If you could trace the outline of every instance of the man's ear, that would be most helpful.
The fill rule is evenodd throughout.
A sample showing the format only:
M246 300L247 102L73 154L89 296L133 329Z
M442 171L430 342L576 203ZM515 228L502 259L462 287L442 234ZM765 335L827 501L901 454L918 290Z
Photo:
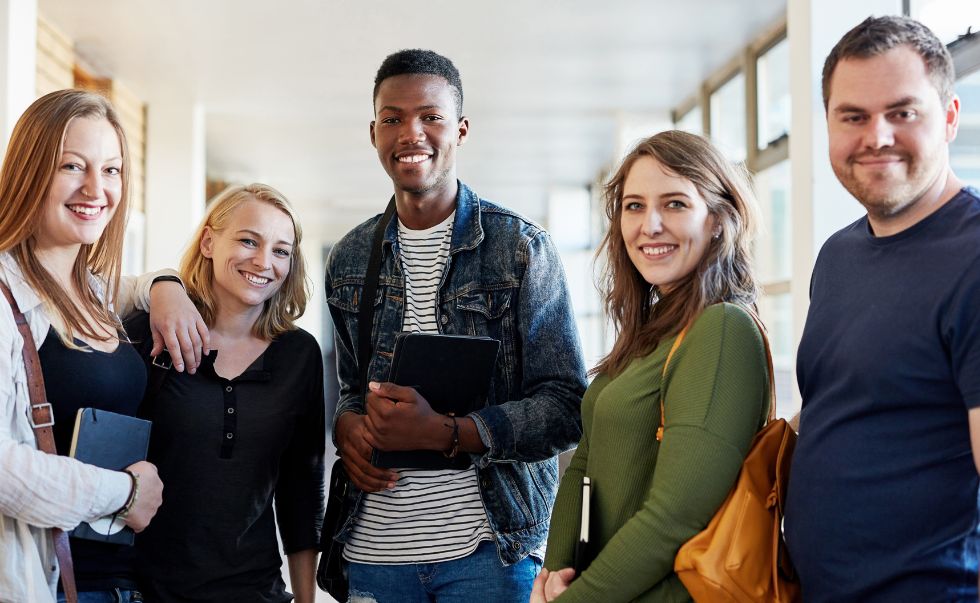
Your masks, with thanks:
M946 119L945 123L946 133L946 143L952 143L957 135L958 130L960 107L960 99L954 94L950 100L946 108Z
M370 139L372 146L376 148L375 135L375 125L376 121L372 120L369 127L370 131Z
M467 116L462 116L459 121L458 130L457 146L462 146L465 142L468 135L469 124Z
M205 257L210 259L213 255L214 235L213 231L210 226L205 226L205 228L201 238L200 247L201 254Z

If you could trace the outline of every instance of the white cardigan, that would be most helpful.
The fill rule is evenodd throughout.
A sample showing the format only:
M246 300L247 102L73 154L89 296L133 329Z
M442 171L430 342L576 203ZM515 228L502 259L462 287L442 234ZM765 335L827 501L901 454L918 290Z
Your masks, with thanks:
M57 562L49 528L72 529L81 522L110 514L125 504L131 489L131 480L126 474L94 467L64 456L51 455L38 450L32 428L28 418L30 405L26 373L22 353L23 341L5 298L0 297L0 601L7 603L55 603L58 577ZM50 323L40 299L25 281L17 264L9 254L0 252L0 279L7 283L20 309L26 317L36 344L40 346L49 331ZM147 308L152 280L159 272L136 279L124 279L118 299L120 309ZM100 297L104 297L104 284L89 273L89 284Z

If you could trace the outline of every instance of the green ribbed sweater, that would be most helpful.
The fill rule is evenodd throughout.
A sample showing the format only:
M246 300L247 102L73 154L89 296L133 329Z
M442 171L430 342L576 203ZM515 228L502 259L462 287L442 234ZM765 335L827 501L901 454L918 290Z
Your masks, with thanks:
M755 433L765 422L768 411L768 383L764 345L755 322L743 309L729 303L708 307L694 323L672 359L665 380L662 376L663 365L674 338L665 339L651 354L635 360L614 380L600 374L586 391L582 406L584 434L560 485L551 522L545 565L550 571L571 566L579 529L582 475L592 479L591 543L593 562L556 601L563 603L690 601L690 597L672 569L678 547L705 527L732 487ZM665 393L665 432L661 443L654 437L660 422L659 395L662 387Z

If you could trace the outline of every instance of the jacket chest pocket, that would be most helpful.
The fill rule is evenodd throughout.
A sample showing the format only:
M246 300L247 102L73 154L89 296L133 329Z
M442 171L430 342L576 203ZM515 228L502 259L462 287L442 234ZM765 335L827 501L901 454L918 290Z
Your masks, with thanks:
M345 312L358 313L363 291L363 285L359 284L344 284L334 288L330 296L327 300L329 305ZM375 298L376 313L381 303L384 294L383 287L379 285Z
M338 333L352 353L357 354L360 303L364 287L359 283L350 283L334 287L327 300L335 325L343 325L342 329L338 327ZM374 312L373 321L374 325L382 324L384 311L383 302L386 287L379 285L374 302ZM371 338L372 349L377 349L378 341L378 328L372 329Z
M520 367L516 365L516 352L518 344L515 333L517 293L514 289L472 291L458 296L452 306L454 312L452 331L461 334L489 337L500 341L501 346L498 356L489 398L490 404L506 400L514 388L514 384L519 382Z
M500 340L503 345L506 332L511 330L513 322L511 308L515 291L511 289L499 289L501 290L474 291L458 296L455 301L457 319L462 323L460 331L470 335L488 336Z

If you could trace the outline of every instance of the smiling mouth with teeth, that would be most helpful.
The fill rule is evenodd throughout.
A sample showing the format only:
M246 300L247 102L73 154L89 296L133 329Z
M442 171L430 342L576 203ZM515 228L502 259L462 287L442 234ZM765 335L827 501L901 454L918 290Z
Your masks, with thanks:
M99 214L105 207L95 207L75 205L68 205L67 208L71 211L75 213L87 216L95 216Z
M651 247L642 247L641 250L644 255L650 257L655 257L659 256L664 255L675 249L677 247L674 245L661 245L663 246Z
M401 163L419 163L426 160L430 159L430 155L421 154L417 155L402 156L397 158L397 161Z
M244 272L241 273L250 283L258 285L264 285L270 282L271 279L264 277L259 277L259 276Z

